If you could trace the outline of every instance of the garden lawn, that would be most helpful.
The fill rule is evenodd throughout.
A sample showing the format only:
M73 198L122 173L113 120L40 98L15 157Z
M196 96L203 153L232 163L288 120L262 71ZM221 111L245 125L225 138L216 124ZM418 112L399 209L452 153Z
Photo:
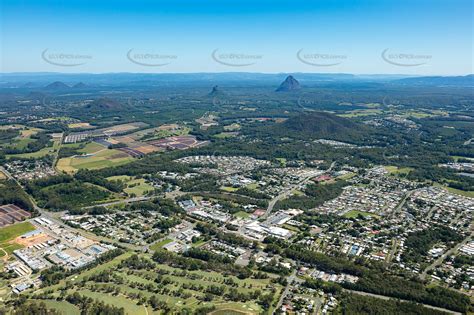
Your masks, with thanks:
M381 216L367 212L360 211L356 210L351 210L343 215L343 217L348 218L356 218L360 215L366 217L370 216L376 218Z

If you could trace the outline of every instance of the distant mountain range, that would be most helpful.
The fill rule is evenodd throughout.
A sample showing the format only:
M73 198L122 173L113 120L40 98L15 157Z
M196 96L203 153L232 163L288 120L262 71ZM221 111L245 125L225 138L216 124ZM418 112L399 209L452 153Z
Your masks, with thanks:
M449 85L468 86L473 86L473 75L461 76L423 76L401 75L359 75L340 73L294 73L290 74L284 73L271 74L242 72L230 72L226 73L160 73L156 74L136 73L74 74L52 73L2 73L0 87L26 89L65 89L73 87L84 89L99 89L104 86L147 86L154 85L158 86L187 85L191 84L204 86L230 84L243 86L247 84L256 85L276 86L286 79L290 75L300 83L306 86L317 85L321 83L341 82L346 83L371 82L406 85L451 86Z
M406 78L395 81L395 82L403 84L412 85L422 85L445 86L470 86L474 87L474 76L472 73L471 75L461 76L452 76L448 77L440 76L416 77L412 78Z

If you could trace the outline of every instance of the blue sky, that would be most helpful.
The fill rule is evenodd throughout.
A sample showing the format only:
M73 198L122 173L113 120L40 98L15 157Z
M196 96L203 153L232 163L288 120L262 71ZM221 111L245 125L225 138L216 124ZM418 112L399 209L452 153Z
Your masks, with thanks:
M377 73L386 74L456 75L472 73L473 61L472 0L359 0L295 1L265 0L213 1L209 0L97 1L3 0L1 14L1 72L8 72L146 72L224 72L235 71L258 72L336 72L370 74Z

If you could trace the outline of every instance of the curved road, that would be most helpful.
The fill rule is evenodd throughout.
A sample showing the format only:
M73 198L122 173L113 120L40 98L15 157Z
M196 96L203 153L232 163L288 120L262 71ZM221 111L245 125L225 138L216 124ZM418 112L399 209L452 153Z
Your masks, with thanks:
M474 236L474 232L470 232L472 233L454 247L450 249L443 254L438 258L424 270L420 277L423 281L426 278L428 271L433 269L442 264L446 257L450 256L459 250L459 248L471 241L472 237Z

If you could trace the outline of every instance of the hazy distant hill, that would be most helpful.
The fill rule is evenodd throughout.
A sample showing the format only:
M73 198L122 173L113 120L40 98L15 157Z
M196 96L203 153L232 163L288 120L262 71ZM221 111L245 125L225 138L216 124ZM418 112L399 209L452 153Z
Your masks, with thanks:
M225 94L217 85L213 87L211 91L208 95L208 96L213 97L221 96L225 96Z
M37 84L36 84L32 82L26 82L25 84L21 85L21 88L33 88L37 87Z
M88 87L85 83L81 82L78 83L72 86L73 88L77 89L82 88L86 88Z
M406 78L394 81L394 82L404 84L424 85L447 86L474 86L474 76L472 73L471 75L461 76L436 76L422 77Z
M117 110L122 109L125 107L117 101L109 98L100 98L85 106L87 107L86 108L93 111L98 110Z
M11 101L15 100L15 95L12 93L0 93L0 101L3 102Z
M276 90L278 92L285 92L297 90L301 89L301 87L299 83L293 76L289 75L280 85Z
M34 92L30 92L26 97L27 99L36 100L43 100L48 97L48 95L44 93L36 91L32 91Z
M45 85L45 89L49 90L53 90L68 89L71 87L69 86L64 83L60 81L56 81L52 83L46 86Z

